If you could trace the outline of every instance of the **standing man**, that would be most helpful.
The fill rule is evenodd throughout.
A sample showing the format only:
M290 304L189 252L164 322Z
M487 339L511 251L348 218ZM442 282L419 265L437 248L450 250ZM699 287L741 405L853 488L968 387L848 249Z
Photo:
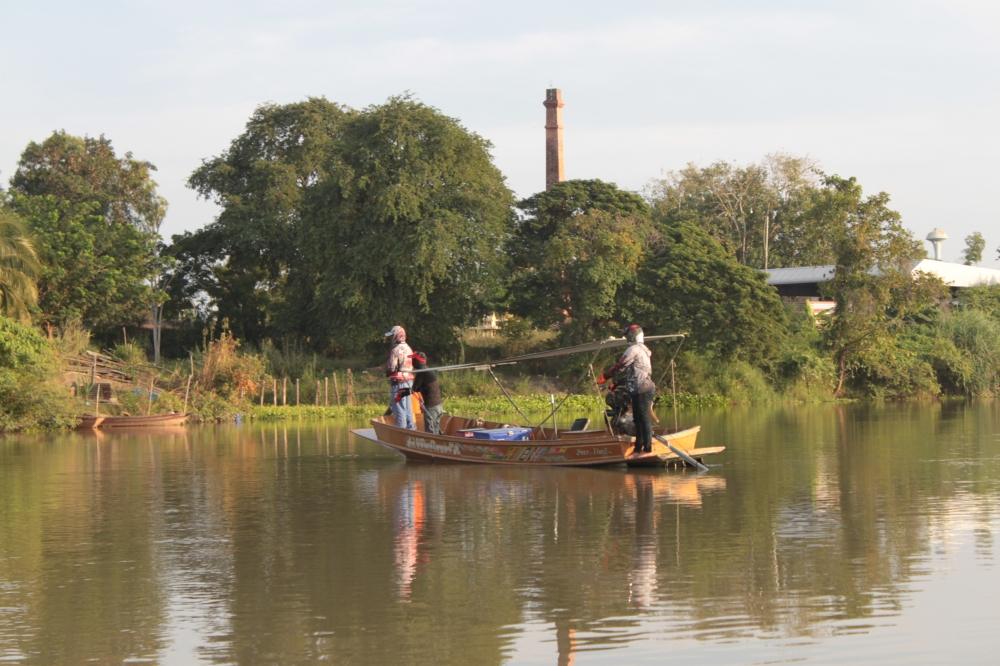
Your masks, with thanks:
M427 356L421 352L414 352L411 357L414 369L418 371L412 385L412 392L421 394L425 431L434 434L440 434L440 421L443 410L443 402L437 373L431 370L427 370Z
M412 372L413 367L411 358L412 350L406 342L406 331L401 325L396 325L383 335L390 340L390 347L386 367L386 374L390 382L389 408L397 427L411 429L416 429L409 396L414 376Z
M626 388L631 400L633 418L636 430L634 453L652 452L652 420L651 409L655 391L655 384L652 379L651 352L644 344L644 334L639 324L630 324L625 330L625 337L629 344L611 371L609 376L620 370L624 371Z

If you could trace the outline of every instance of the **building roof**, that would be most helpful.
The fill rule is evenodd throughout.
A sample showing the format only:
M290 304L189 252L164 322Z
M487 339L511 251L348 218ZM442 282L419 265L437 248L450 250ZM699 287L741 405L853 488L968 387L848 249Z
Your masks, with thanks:
M1000 270L929 259L924 259L916 263L913 269L914 272L922 272L937 276L946 284L952 287L968 287L984 285L1000 285Z
M808 266L770 269L765 271L768 275L767 284L776 285L807 284L826 282L833 278L835 271L835 265L822 265L818 266Z
M914 265L913 272L922 272L939 277L947 286L963 288L982 285L1000 285L1000 270L929 259L923 259ZM835 273L835 265L820 265L770 269L766 271L768 284L777 286L784 285L813 284L830 281Z

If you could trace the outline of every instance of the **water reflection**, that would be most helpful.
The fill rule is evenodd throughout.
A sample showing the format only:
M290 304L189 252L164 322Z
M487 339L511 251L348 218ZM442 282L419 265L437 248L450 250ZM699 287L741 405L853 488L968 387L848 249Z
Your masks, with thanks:
M837 650L839 635L858 641L917 624L922 601L945 575L956 590L967 579L981 586L1000 583L994 546L1000 485L1000 417L996 406L935 405L730 411L702 417L707 440L731 445L723 464L705 475L622 470L540 469L406 465L380 449L347 437L347 424L180 429L166 432L17 437L0 440L0 658L45 663L110 662L147 659L163 663L347 661L369 663L533 663L616 662L660 653L725 656L727 647L740 644L754 662L815 649ZM967 602L968 613L1000 620L991 604ZM950 628L953 615L938 619L937 639Z

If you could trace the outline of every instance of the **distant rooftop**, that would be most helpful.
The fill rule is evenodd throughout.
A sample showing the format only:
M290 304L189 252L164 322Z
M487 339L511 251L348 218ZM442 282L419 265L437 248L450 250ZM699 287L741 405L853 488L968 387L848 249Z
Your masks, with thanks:
M984 285L1000 285L1000 270L929 259L924 259L914 264L913 273L920 272L936 276L951 288L962 288ZM793 295L803 295L803 289L829 281L835 276L835 265L819 265L770 269L765 271L768 275L767 282L783 292L797 292Z

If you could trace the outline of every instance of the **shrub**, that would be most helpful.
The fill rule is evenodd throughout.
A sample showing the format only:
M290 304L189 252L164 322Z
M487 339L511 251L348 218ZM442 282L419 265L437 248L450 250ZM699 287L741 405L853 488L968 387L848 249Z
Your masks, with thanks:
M46 428L67 427L75 421L75 409L68 393L58 380L58 365L54 351L45 338L36 331L0 315L0 431L42 427Z
M938 328L941 337L955 349L939 358L938 371L944 381L955 390L971 396L986 396L995 394L1000 388L1000 320L994 319L987 313L976 309L958 309L941 318Z
M260 357L248 354L242 354L238 351L239 343L228 330L224 329L218 339L209 341L202 359L202 369L199 381L201 387L216 393L224 399L232 400L241 398L248 399L259 391L259 382L265 373L264 362Z

